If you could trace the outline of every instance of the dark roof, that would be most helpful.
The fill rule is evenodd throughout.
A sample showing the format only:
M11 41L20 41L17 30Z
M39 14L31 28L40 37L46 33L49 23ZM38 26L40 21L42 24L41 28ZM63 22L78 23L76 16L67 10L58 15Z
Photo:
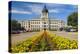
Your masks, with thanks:
M42 11L43 12L48 12L48 9L46 7L46 5L45 5Z

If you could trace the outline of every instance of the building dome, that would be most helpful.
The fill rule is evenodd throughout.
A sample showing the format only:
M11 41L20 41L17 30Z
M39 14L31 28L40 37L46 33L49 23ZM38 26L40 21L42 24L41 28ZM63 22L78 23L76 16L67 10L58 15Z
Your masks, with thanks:
M48 9L47 11L46 5L45 5L42 11L43 12L48 12Z

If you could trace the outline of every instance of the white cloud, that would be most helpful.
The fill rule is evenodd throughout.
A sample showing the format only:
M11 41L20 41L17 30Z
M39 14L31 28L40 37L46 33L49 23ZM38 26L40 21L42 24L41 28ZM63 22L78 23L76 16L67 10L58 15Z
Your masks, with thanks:
M31 5L27 7L31 8L32 12L36 14L41 14L43 7L39 5Z
M58 13L61 12L57 9L50 9L49 12L52 13Z
M76 5L74 6L73 7L73 8L78 9L78 6Z
M65 7L65 4L57 4L53 3L49 3L45 5L47 5L47 6L52 8L61 7Z
M11 13L15 13L22 14L32 14L32 13L28 11L24 11L16 10L11 10Z

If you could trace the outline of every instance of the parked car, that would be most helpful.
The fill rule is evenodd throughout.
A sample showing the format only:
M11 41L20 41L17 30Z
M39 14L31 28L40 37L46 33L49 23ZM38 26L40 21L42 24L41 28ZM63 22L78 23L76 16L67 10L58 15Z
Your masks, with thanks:
M66 32L76 32L77 30L78 29L68 28L67 27Z
M71 32L76 32L78 30L74 29L70 29Z
M32 30L26 30L26 32L32 32Z
M11 31L11 34L19 34L21 32L19 31Z
M18 32L22 33L25 32L21 30Z

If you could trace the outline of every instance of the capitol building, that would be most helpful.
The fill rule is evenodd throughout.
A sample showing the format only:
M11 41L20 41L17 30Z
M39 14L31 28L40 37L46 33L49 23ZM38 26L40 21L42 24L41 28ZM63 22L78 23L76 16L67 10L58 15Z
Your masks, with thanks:
M64 28L65 26L65 22L64 21L59 19L56 19L52 18L54 19L49 19L48 15L49 16L48 10L45 5L42 11L41 16L41 17L36 19L26 20L18 21L21 25L23 27L27 30L25 31L29 30L34 31L40 31L45 29L48 30L59 30L60 28Z

